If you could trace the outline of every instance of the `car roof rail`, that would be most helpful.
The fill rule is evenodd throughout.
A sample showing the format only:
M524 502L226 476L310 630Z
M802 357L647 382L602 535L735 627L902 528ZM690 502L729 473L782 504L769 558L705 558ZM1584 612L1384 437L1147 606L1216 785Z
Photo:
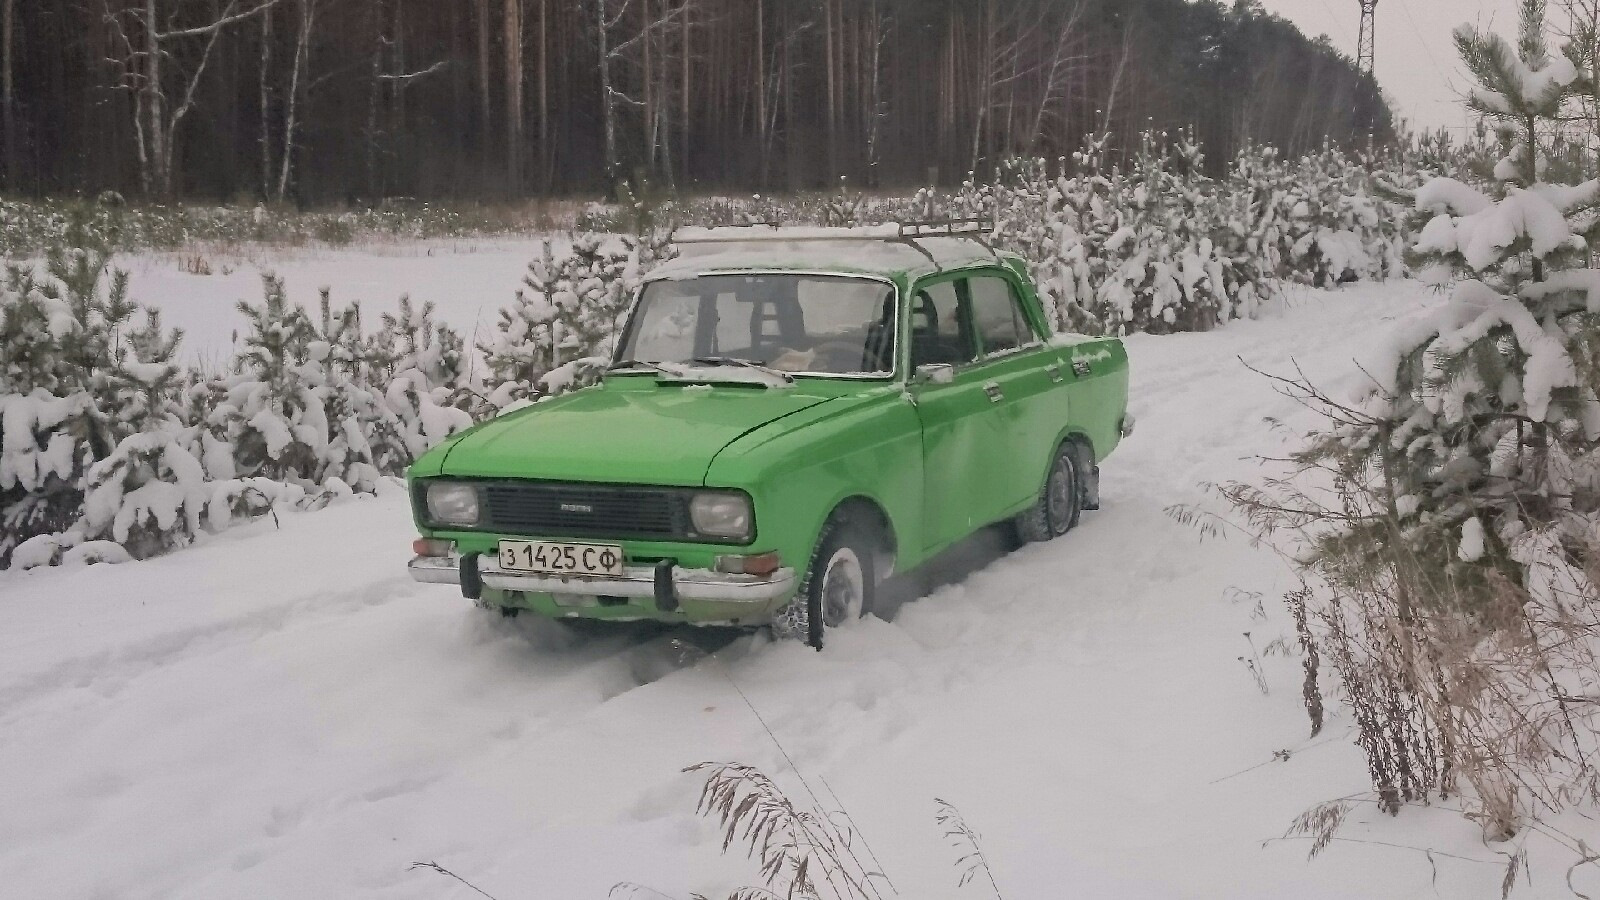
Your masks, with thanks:
M995 222L992 218L976 217L946 218L913 221L901 221L896 223L900 229L900 236L907 238L941 236L976 238L992 233L995 229Z
M943 237L971 240L998 256L998 252L987 239L995 229L994 220L979 217L897 221L865 226L792 226L770 221L716 227L680 226L674 229L669 237L671 243L689 244L823 242L853 241L899 243L907 245L933 260L933 255L918 242L922 238Z
M891 241L902 237L897 224L848 227L834 226L805 226L785 225L775 222L757 222L734 225L705 227L701 226L678 226L669 237L670 242L679 244L769 242L779 243L819 241Z

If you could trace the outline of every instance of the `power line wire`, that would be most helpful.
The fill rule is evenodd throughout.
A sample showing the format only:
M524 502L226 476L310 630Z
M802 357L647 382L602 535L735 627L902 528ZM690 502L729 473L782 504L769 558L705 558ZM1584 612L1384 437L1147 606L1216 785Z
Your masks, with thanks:
M1350 35L1343 26L1342 21L1339 17L1335 15L1332 9L1328 4L1327 0L1319 0L1324 9L1346 40L1350 40Z
M1409 6L1407 0L1399 0L1401 8L1405 15L1437 75L1448 84L1449 78L1440 67Z

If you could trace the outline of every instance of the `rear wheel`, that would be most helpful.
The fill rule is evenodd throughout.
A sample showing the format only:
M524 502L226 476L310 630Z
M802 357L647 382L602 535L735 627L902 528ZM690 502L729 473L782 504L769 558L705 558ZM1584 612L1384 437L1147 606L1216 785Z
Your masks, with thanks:
M1015 524L1018 537L1023 543L1042 542L1064 534L1078 524L1082 506L1083 494L1080 455L1074 443L1066 442L1059 446L1052 460L1044 486L1034 505L1016 517Z
M780 638L802 640L819 651L823 648L827 631L872 612L877 585L875 565L878 543L869 530L837 514L825 527L800 588L792 602L774 618L773 631Z

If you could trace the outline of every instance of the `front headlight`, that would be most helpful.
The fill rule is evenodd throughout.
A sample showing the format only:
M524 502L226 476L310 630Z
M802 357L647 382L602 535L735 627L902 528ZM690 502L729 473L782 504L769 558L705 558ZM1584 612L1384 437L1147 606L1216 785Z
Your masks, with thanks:
M752 530L752 517L749 499L742 493L700 493L694 496L690 505L691 520L696 531L704 535L724 538L739 539L750 538Z
M428 484L426 491L426 502L430 521L438 524L462 526L472 526L478 524L480 515L478 491L472 484L443 482Z

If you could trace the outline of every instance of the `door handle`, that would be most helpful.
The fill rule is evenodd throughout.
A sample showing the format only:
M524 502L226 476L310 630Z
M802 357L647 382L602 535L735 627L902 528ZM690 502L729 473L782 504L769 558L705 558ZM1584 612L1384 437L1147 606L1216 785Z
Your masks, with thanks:
M1059 383L1065 380L1059 364L1050 364L1045 367L1045 371L1052 382Z
M999 384L993 381L983 384L983 389L991 401L995 403L1001 402L1004 398L1003 390Z

